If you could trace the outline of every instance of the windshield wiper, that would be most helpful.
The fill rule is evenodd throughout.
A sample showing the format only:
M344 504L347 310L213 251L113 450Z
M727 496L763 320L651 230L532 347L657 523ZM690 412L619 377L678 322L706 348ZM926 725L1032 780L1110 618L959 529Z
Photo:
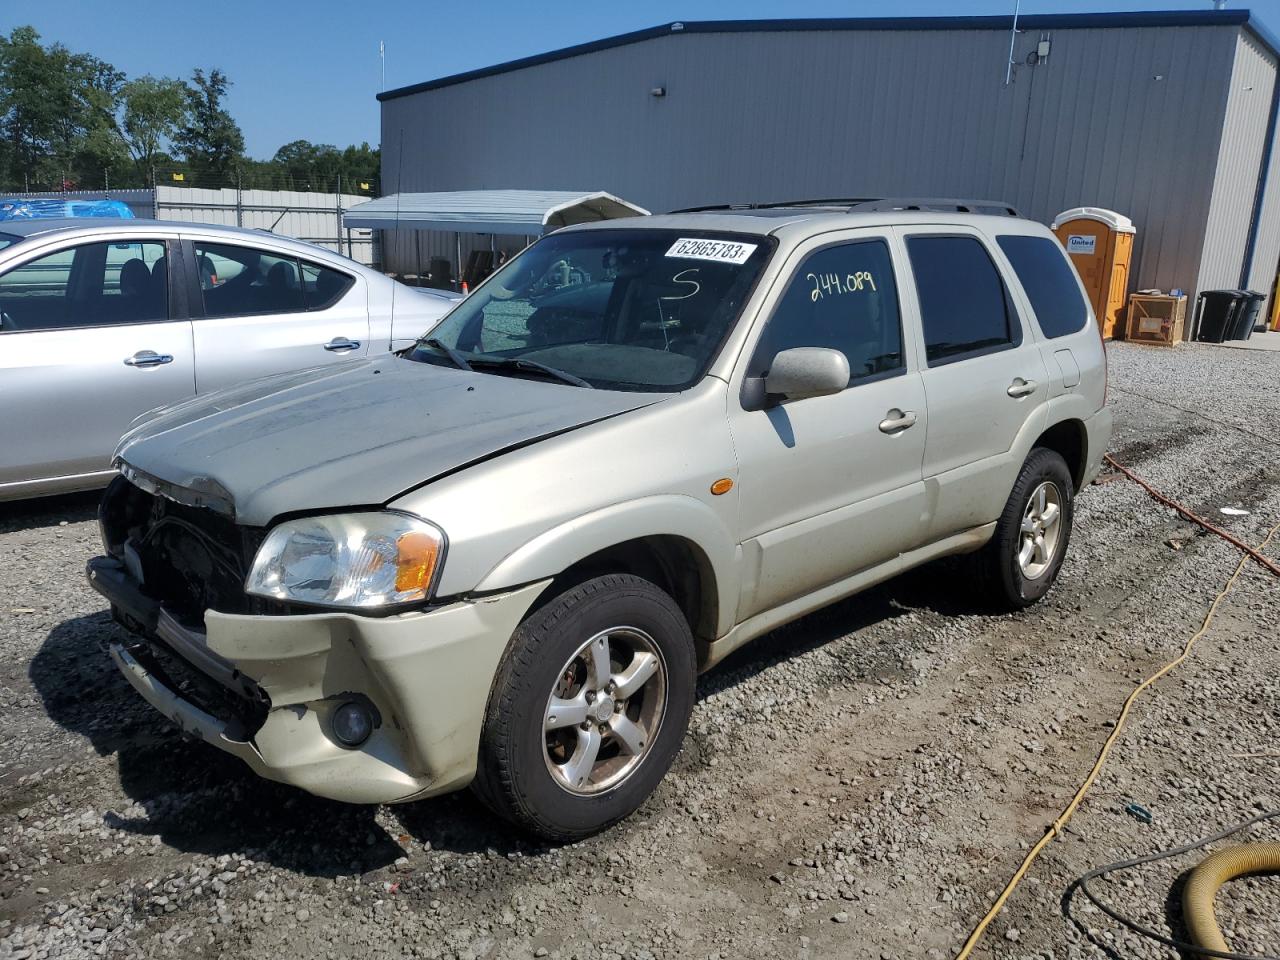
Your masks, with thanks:
M470 361L471 366L503 370L514 370L541 373L572 385L592 389L592 384L573 374L536 361L518 357L500 358L477 357Z
M463 370L471 371L472 367L466 358L457 350L436 337L430 337L419 340L419 344L431 347L443 353L454 365Z

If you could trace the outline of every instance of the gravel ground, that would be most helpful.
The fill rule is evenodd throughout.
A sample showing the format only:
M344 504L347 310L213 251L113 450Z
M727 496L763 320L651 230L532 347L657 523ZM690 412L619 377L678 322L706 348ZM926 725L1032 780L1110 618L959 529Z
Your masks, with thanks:
M657 794L631 821L595 839L554 849L498 826L468 794L397 807L361 808L333 804L254 778L234 760L180 735L134 696L97 645L117 630L82 579L83 561L97 551L92 496L0 506L0 958L116 956L257 958L262 956L520 958L949 957L1083 778L1133 684L1178 652L1239 560L1233 549L1158 506L1130 483L1108 476L1083 494L1063 578L1043 604L1011 617L974 611L960 562L935 564L769 635L703 678L687 747ZM1094 866L1198 839L1280 802L1280 652L1274 643L1280 585L1250 565L1189 662L1140 701L1100 781L1063 837L1051 844L978 949L982 957L1168 957L1067 893L1072 879ZM1110 348L1116 456L1174 496L1255 544L1280 517L1279 355L1182 345L1173 351L1116 344ZM1196 854L1097 883L1110 902L1154 928L1179 933L1178 884ZM1280 882L1267 878L1234 883L1219 899L1219 917L1237 949L1280 953ZM1152 812L1150 825L1124 812L1131 802ZM1245 835L1280 840L1280 822ZM1247 517L1221 516L1225 504L1249 510ZM1219 424L1171 406L1206 410Z

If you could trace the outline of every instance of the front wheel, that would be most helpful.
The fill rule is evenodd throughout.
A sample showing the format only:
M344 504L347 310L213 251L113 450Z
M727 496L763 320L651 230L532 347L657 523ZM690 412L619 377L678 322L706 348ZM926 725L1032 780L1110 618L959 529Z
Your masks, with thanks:
M629 815L643 803L667 772L682 743L694 699L696 663L690 626L670 596L648 581L629 575L608 575L589 580L565 592L534 613L516 630L495 678L483 731L475 789L483 801L501 816L550 840L565 841L585 837Z
M1046 595L1057 578L1070 538L1073 516L1074 490L1071 474L1061 454L1045 448L1034 448L1024 463L990 542L976 557L979 577L989 598L1000 606L1016 609L1028 607Z

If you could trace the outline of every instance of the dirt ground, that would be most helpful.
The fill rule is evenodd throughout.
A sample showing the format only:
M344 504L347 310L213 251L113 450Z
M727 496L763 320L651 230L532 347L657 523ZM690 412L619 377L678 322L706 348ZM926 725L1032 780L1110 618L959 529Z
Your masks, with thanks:
M81 571L98 547L92 495L0 506L0 959L105 956L265 958L278 955L381 958L928 957L950 957L1085 775L1134 683L1178 653L1237 564L1239 553L1153 502L1133 485L1110 474L1080 495L1071 549L1059 583L1042 604L1012 617L975 610L962 562L936 563L769 635L702 678L688 742L672 773L637 816L603 835L563 848L543 846L496 823L468 793L399 807L365 808L338 805L256 779L236 761L180 735L133 694L98 645L117 631ZM1050 845L977 951L977 957L1167 957L1173 954L1129 933L1069 891L1073 878L1097 865L1184 843L1280 805L1280 582L1249 565L1189 661L1138 705L1103 776L1064 836ZM1280 518L1280 354L1183 345L1172 351L1114 344L1110 349L1116 456L1171 494L1255 545ZM1162 932L1180 935L1179 878L1201 855L1185 856L1095 885L1117 908ZM1238 882L1219 898L1219 914L1236 950L1280 954L1280 878ZM1280 840L1279 821L1244 836ZM1148 825L1124 809L1133 803L1152 814ZM1280 558L1280 534L1266 552Z

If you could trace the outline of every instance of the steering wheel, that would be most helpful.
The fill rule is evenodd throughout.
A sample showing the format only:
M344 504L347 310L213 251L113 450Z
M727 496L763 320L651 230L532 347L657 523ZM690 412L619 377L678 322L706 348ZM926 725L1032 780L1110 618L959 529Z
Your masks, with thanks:
M2 310L0 310L0 331L7 330L13 330L16 326L11 316Z

